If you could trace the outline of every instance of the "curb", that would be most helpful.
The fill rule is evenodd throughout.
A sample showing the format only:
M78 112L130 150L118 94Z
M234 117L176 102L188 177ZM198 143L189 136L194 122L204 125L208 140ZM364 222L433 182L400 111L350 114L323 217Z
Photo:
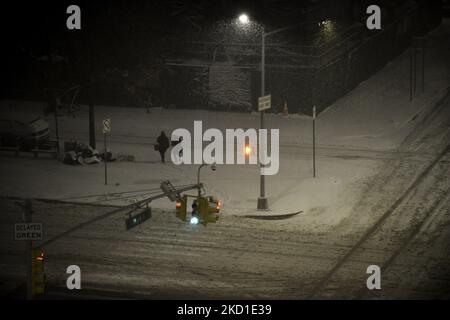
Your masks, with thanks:
M284 214L266 215L247 215L239 216L235 215L235 217L246 218L264 220L279 220L288 219L299 214L303 212L303 210L297 212Z

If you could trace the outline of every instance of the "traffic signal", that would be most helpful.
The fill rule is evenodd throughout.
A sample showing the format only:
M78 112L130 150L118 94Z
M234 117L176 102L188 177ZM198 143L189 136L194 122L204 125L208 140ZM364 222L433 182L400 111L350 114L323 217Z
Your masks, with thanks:
M209 223L214 223L219 219L219 215L218 214L220 211L220 201L215 199L212 197L199 197L198 200L199 214L200 212L201 221L205 226Z
M142 210L138 213L132 216L130 215L126 220L126 229L128 230L144 222L150 218L151 218L151 207L149 207Z
M44 293L45 285L44 259L44 253L42 249L38 248L36 249L32 249L32 295L42 294Z
M251 154L252 153L252 149L250 145L248 144L246 144L244 149L245 157L248 158Z
M176 201L176 217L181 220L184 221L186 221L187 209L187 196L185 195Z

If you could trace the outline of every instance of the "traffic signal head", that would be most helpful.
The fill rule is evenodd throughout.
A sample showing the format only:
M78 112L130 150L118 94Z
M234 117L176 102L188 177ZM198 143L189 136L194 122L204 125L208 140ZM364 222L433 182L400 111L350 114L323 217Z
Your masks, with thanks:
M245 156L248 157L249 157L252 151L252 150L249 144L246 144L244 150Z
M209 207L209 212L212 213L219 213L220 211L221 205L219 200L215 199L212 197L208 197Z
M32 259L31 263L32 265L32 295L40 294L44 293L45 284L44 261L44 253L42 249L38 248L36 249L32 249Z
M141 209L140 213L135 214L132 216L130 215L126 220L126 229L128 230L142 223L151 218L151 208L149 207L147 208Z
M200 197L198 198L199 206L199 210L202 224L207 225L207 223L214 223L218 220L219 216L218 214L220 210L220 201L217 200L212 197Z
M185 194L184 196L178 199L176 203L176 217L183 221L186 221L187 209L187 197Z
M195 225L199 223L199 220L197 216L193 216L190 221L191 224Z
M37 268L42 267L43 269L44 257L44 253L42 249L38 248L36 249L32 249L32 266Z

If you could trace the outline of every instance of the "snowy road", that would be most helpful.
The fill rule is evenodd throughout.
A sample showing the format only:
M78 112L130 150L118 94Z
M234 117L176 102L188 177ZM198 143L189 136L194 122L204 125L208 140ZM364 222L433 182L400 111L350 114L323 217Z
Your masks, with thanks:
M120 213L94 223L45 247L48 290L47 298L229 298L237 299L266 298L286 299L373 298L403 299L450 297L450 213L449 188L450 94L421 116L398 149L378 152L359 148L329 148L324 158L349 161L344 157L377 157L378 170L357 195L357 203L340 210L347 211L343 220L336 220L335 224L324 228L330 217L323 215L315 216L315 224L322 224L322 228L312 228L310 222L315 213L312 209L289 220L262 221L224 214L217 224L206 227L186 225L175 219L173 211L155 210L151 220L131 231L125 231L124 214ZM23 257L23 243L12 240L13 224L22 220L22 213L12 200L2 199L0 203L2 210L1 220L0 289L2 295L17 296L21 293L24 276ZM33 220L43 222L45 239L50 239L64 231L114 209L110 207L53 203L35 201ZM65 289L66 269L71 264L80 265L82 272L82 291L76 292ZM377 291L366 290L366 268L373 264L380 265L382 272L382 289ZM22 163L38 165L45 163L24 159L18 169L26 170ZM291 147L293 158L301 147ZM49 166L43 172L47 174L54 168ZM289 152L287 148L281 153L285 156ZM11 164L9 171L15 170Z
M49 286L48 297L78 298L83 297L122 298L231 298L235 299L268 298L287 299L326 298L450 298L450 203L449 192L450 180L449 153L450 95L421 119L399 149L396 158L384 160L385 164L364 192L349 217L328 233L301 232L286 228L280 221L261 221L226 215L216 224L207 227L186 225L175 219L173 212L155 211L151 220L131 231L125 231L123 214L118 214L92 224L45 247L47 260L46 269ZM82 205L44 203L36 201L34 205L34 221L43 221L47 238L51 238L59 233L114 208ZM2 284L13 295L22 277L20 244L13 241L7 227L20 220L21 212L10 200L2 200L2 256ZM72 292L64 289L67 265L76 264L81 267L83 292ZM365 286L367 265L378 264L382 270L382 290L369 292ZM428 154L420 158L421 151Z

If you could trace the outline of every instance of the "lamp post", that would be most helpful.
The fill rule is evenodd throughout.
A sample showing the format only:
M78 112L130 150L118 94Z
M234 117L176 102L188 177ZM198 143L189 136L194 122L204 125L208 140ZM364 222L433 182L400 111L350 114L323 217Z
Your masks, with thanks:
M262 25L261 38L261 96L265 96L265 40L266 34ZM263 210L268 209L268 201L265 195L265 176L260 172L260 194L258 198L257 205L257 210ZM249 17L245 14L241 14L238 19L242 25L246 25L250 23ZM260 113L260 129L265 129L264 122L264 109ZM260 168L264 167L260 160Z
M261 97L265 95L265 55L266 37L286 30L292 29L311 22L305 22L307 21L285 27L273 30L269 32L265 32L264 26L261 26ZM258 199L257 206L257 210L264 210L268 209L268 200L265 193L265 177L260 171L260 195ZM246 25L250 23L249 17L245 14L241 14L238 19L242 25ZM264 109L260 113L260 129L265 129L264 120ZM260 160L260 168L264 167Z
M265 96L265 39L266 35L264 31L264 27L262 27L261 38L261 97ZM265 195L265 176L261 173L262 169L260 171L260 195L257 202L257 210L263 210L268 209L268 200ZM265 129L264 122L264 110L260 110L260 129ZM263 166L262 162L260 160L260 170Z

